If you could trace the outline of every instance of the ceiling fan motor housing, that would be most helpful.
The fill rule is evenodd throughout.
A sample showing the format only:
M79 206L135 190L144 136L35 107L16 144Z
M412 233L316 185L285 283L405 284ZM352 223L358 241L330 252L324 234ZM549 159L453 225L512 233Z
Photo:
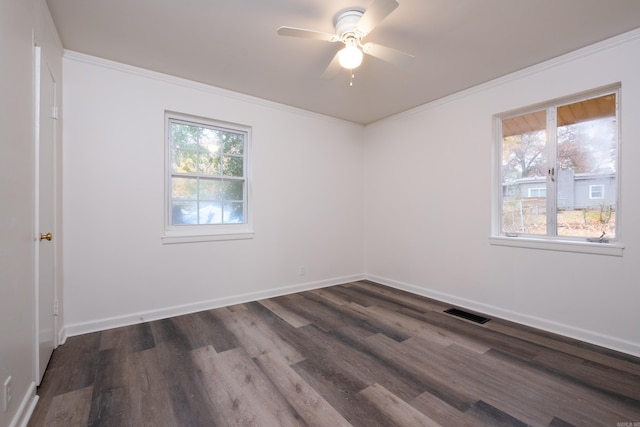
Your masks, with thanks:
M356 28L358 22L363 15L363 12L359 10L349 10L340 14L337 19L335 25L337 33L342 41L343 41L351 35L357 39L360 40L363 35L358 32Z
M363 44L363 39L399 5L398 0L372 0L371 5L365 10L356 7L343 10L335 15L335 33L330 33L285 26L278 28L277 33L282 36L288 36L319 40L331 43L340 42L344 45L335 55L327 67L321 78L333 78L342 68L353 69L360 65L364 54L372 56L389 63L404 66L410 65L414 59L413 55L371 42Z

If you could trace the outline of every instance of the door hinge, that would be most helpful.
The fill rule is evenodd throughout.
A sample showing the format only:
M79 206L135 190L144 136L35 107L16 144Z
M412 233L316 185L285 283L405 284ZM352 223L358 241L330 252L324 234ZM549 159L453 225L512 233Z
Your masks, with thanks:
M53 315L56 316L59 314L59 304L57 298L54 302L53 311Z
M55 120L59 119L58 118L58 108L57 106L53 106L51 110L51 118Z

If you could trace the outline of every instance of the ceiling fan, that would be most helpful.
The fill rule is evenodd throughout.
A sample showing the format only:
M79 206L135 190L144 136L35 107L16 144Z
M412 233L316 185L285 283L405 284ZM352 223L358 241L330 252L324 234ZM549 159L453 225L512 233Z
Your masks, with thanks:
M334 34L299 28L283 26L277 29L277 33L282 36L288 36L312 39L335 43L340 42L344 44L344 48L338 51L322 75L323 78L332 78L343 68L352 70L361 64L363 57L363 53L370 55L395 65L408 66L413 62L414 56L398 50L370 42L363 43L363 39L384 19L398 7L399 3L395 0L374 0L372 4L364 11L357 9L346 10L337 16L335 25L336 33Z

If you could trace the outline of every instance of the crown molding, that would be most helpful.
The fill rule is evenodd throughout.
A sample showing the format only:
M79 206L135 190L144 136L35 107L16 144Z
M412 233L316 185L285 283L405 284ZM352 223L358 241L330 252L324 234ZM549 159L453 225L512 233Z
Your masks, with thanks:
M455 101L506 84L576 60L587 57L605 50L640 39L640 28L636 29L591 45L576 50L537 64L508 74L486 82L441 98L368 124L366 126L382 123L388 120L411 116Z
M186 79L106 59L70 50L65 50L63 59L109 69L143 78L155 80L168 84L179 86L198 91L243 102L250 103L261 107L278 110L289 113L327 121L353 127L362 128L364 125L357 123L283 104L257 97Z

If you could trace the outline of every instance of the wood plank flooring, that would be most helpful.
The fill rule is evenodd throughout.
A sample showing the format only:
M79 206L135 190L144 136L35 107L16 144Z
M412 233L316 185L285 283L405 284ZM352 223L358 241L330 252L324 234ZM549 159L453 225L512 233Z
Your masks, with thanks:
M369 282L362 281L69 338L54 354L38 392L40 399L28 426L268 426L557 426L640 427L640 358L627 355L494 318L483 326L442 312L452 306Z

